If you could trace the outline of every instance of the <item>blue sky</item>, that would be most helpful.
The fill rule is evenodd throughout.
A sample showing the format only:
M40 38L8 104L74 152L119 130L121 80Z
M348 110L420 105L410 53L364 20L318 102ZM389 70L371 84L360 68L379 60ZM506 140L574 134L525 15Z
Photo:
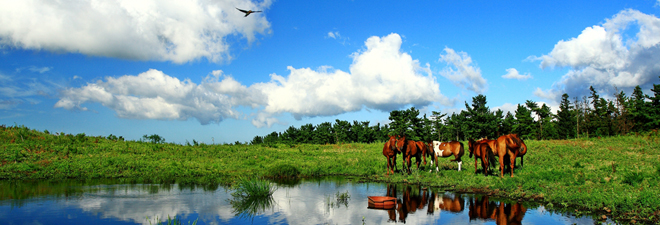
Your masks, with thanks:
M588 95L588 86L594 86L602 97L611 97L616 88L629 94L637 84L648 93L652 84L660 82L660 1L645 0L633 1L348 1L108 1L59 2L37 1L3 1L0 18L0 124L27 126L34 129L96 136L121 135L129 139L137 139L146 134L159 134L169 142L185 143L194 139L206 143L247 142L255 136L309 123L316 124L337 119L388 123L389 111L417 106L422 114L437 111L448 113L460 111L475 95L484 94L491 109L515 110L515 105L530 100L548 104L556 110L561 94L567 93L573 98ZM263 11L246 17L234 7Z

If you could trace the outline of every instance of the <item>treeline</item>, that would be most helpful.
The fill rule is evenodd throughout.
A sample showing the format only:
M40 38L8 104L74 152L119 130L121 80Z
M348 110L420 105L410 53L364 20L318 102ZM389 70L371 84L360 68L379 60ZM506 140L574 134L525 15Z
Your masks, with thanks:
M291 126L284 132L273 132L265 136L255 136L250 144L275 143L289 143L330 144L355 142L362 143L385 142L390 134L406 135L409 139L425 141L437 140L442 141L475 139L487 137L492 139L504 134L517 133L524 139L567 139L583 137L591 137L621 135L660 128L660 84L654 84L652 90L653 96L645 95L639 85L635 88L632 95L628 96L622 91L615 94L615 100L609 100L601 97L594 88L590 87L590 96L571 100L568 94L563 94L559 109L555 115L545 103L541 105L528 99L524 104L518 104L514 113L508 112L504 114L502 110L492 111L487 107L486 95L473 96L471 105L465 102L465 110L449 115L434 111L429 115L420 116L419 111L413 107L406 110L390 111L391 124L369 126L369 121L352 121L335 120L335 123L325 122L318 125L306 124L298 128Z

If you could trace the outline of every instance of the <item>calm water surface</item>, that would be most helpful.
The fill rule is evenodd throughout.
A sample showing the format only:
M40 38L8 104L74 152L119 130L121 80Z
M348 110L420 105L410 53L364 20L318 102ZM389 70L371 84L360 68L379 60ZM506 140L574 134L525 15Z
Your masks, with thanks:
M459 194L426 188L413 185L372 183L362 183L346 178L325 178L282 183L277 183L277 189L270 200L241 200L234 198L229 188L174 184L119 184L115 181L105 181L23 182L0 181L0 224L156 224L158 219L177 216L185 224L197 220L197 224L368 224L411 224L415 225L436 224L591 224L612 222L599 222L589 217L577 217L572 214L552 213L537 203L523 203L474 194ZM390 210L368 208L367 196L389 196L398 198L399 206Z

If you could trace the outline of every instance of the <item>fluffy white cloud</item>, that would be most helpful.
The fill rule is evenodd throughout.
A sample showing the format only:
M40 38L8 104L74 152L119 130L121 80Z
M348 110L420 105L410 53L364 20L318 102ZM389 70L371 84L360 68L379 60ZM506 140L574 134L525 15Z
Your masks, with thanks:
M454 67L446 67L439 73L444 77L448 79L458 86L462 86L477 93L482 93L486 91L487 87L486 80L482 77L480 67L473 65L471 57L467 53L463 52L458 53L451 48L445 47L444 51L447 54L441 54L439 59Z
M0 44L19 48L80 53L87 55L143 60L171 61L177 63L183 63L204 57L213 62L218 62L230 59L229 46L225 39L228 35L240 35L252 43L256 34L269 32L270 23L260 14L244 18L234 7L263 10L270 6L271 1L258 2L234 0L210 1L146 0L142 1L122 0L76 1L48 1L26 0L24 1L3 1L0 10Z
M240 114L231 108L245 102L239 98L250 98L241 96L241 85L236 83L232 78L227 77L220 81L217 75L207 77L201 85L197 85L187 80L182 81L176 78L167 75L160 71L152 69L136 76L127 75L116 78L106 77L105 81L98 81L79 88L69 88L61 92L61 98L54 106L69 109L88 110L80 105L87 102L96 102L115 111L118 117L125 118L177 120L185 120L192 117L198 119L202 125L214 122L219 122L228 117L237 118Z
M530 78L533 77L529 74L525 74L521 75L515 68L508 68L510 69L506 69L507 73L508 74L503 75L502 78L511 79L525 80Z
M453 105L452 101L441 94L439 86L428 65L423 67L409 55L400 51L402 40L398 34L391 34L384 37L371 37L365 43L366 49L352 54L353 60L349 73L326 66L317 69L288 67L289 75L285 77L273 73L269 82L252 84L248 87L227 76L222 77L222 71L214 71L198 85L188 80L183 81L153 69L135 76L127 75L116 78L108 77L103 81L88 84L79 88L70 88L62 91L60 100L54 106L69 109L88 110L81 105L87 102L96 102L117 112L118 116L124 118L183 120L193 117L202 123L219 122L228 117L237 118L242 115L233 108L237 106L247 106L260 109L251 120L254 125L260 127L279 123L276 117L283 113L291 113L297 120L303 117L326 116L361 110L365 108L388 111L410 105L423 106L436 102L446 105Z
M403 53L400 49L402 40L398 34L391 34L384 37L371 37L365 41L366 50L352 54L353 62L350 67L350 73L328 67L322 67L316 70L305 68L296 69L288 66L290 73L286 78L272 73L270 82L256 84L250 87L261 90L268 99L262 112L268 115L275 115L286 112L291 113L295 118L334 115L346 112L357 111L364 107L386 111L396 109L410 104L420 106L427 105L433 102L439 102L445 105L452 105L451 101L440 93L439 85L432 75L428 65L423 67L407 53ZM264 120L273 120L265 115L261 115L261 120L253 120L254 125L264 125Z
M502 110L503 112L503 116L506 116L507 112L509 112L513 115L515 116L515 112L517 108L517 104L506 103L501 106L495 107L491 110L494 112L498 110Z
M596 25L585 29L577 38L573 38L567 41L559 41L551 52L535 59L541 60L540 67L571 67L570 71L563 76L560 81L553 84L551 89L545 90L538 89L533 93L539 97L558 103L562 94L567 92L571 97L588 95L589 86L593 86L602 96L611 96L615 91L615 86L630 95L632 88L638 85L647 87L656 82L660 71L660 19L652 15L648 15L632 9L628 9L620 12L609 19L601 26ZM635 37L628 37L623 34L628 29L637 29ZM629 26L634 23L638 26Z

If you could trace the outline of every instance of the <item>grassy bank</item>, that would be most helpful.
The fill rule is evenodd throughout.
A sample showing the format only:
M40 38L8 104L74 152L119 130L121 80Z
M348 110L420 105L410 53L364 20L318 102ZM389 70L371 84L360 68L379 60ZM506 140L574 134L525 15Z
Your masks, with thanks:
M525 157L524 166L516 169L514 178L475 174L474 159L463 156L463 172L456 171L457 165L448 158L441 160L440 172L428 173L429 165L422 171L415 171L410 175L405 174L386 175L386 161L382 153L382 144L300 145L209 145L185 146L174 144L156 144L143 142L111 140L101 137L93 137L82 135L54 135L20 126L1 126L0 131L0 179L9 180L43 179L54 180L69 178L78 179L103 178L122 178L137 182L167 183L171 182L212 184L217 183L232 184L239 178L269 177L289 174L310 177L329 175L349 175L361 177L365 180L398 183L410 183L442 187L463 192L480 192L517 199L541 201L549 208L567 208L577 212L603 214L626 223L632 222L658 224L660 216L660 137L657 133L616 137L550 141L526 141L529 151ZM399 156L397 167L402 168Z

